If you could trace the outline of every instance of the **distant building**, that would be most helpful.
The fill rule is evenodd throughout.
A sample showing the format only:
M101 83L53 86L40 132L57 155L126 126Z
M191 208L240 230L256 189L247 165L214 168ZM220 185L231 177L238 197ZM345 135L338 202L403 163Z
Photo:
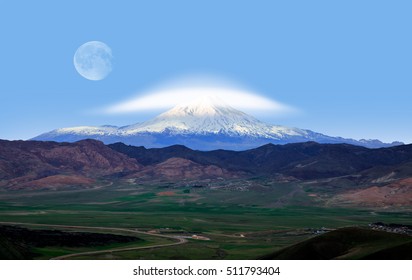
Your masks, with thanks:
M196 235L192 235L191 238L197 240L204 240L205 241L210 240L210 238L202 236Z

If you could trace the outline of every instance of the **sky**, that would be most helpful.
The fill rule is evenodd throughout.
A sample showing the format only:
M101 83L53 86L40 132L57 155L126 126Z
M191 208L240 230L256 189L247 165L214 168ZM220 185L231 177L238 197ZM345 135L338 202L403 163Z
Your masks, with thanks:
M146 96L158 88L177 81L186 81L192 77L210 77L224 81L274 102L296 109L295 113L279 114L265 110L251 112L258 118L269 123L309 129L329 135L360 139L378 139L388 142L397 140L412 143L411 119L412 89L412 1L315 1L155 1L17 1L3 1L0 6L0 139L27 139L57 128L84 125L127 125L147 120L163 111L155 108L120 114L108 114L104 109L137 97ZM78 74L73 64L73 57L78 47L89 41L102 41L111 48L113 69L105 79L92 82Z

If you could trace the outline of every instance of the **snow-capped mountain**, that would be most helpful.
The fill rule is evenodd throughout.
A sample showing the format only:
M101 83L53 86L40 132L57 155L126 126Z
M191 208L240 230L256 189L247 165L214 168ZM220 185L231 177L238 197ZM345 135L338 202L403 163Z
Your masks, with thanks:
M224 134L230 136L243 136L273 138L279 139L286 135L303 135L306 131L278 126L269 125L262 122L253 117L231 107L216 97L207 96L186 104L179 105L147 122L142 123L125 127L122 131L125 135L148 132L155 133L162 133L166 131L177 134Z
M166 112L148 121L124 127L106 126L85 126L57 129L33 138L33 140L48 140L62 142L72 142L88 138L100 140L107 144L117 142L138 146L155 147L162 147L177 144L181 144L191 148L201 150L224 149L239 150L253 148L269 143L275 143L279 144L312 141L323 143L345 143L375 148L403 144L398 142L386 144L376 140L355 140L329 136L307 130L263 123L255 118L231 107L216 97L206 96L185 104L178 105Z

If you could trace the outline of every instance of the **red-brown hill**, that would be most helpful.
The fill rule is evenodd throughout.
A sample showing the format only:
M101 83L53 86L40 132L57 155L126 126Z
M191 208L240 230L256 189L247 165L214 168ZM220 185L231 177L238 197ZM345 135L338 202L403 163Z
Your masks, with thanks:
M11 188L40 188L46 185L50 186L77 185L85 185L93 183L93 179L105 176L135 172L142 168L140 164L134 159L110 149L101 142L94 140L85 140L74 143L63 143L31 141L8 141L0 140L0 186Z

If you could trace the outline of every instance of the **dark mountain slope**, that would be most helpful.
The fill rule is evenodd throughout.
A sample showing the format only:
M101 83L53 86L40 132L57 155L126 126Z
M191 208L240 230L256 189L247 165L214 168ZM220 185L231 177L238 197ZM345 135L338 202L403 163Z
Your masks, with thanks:
M147 149L143 147L134 147L119 143L108 145L112 149L136 159L142 164L149 165L158 163L174 157L184 158L200 164L214 165L230 170L242 171L257 175L273 175L277 173L293 176L300 179L312 179L327 178L355 174L366 171L372 168L382 167L378 175L385 174L392 167L400 168L405 164L412 162L412 145L406 145L388 148L372 149L345 144L320 144L313 142L279 145L268 144L255 149L240 152L223 150L218 150L207 152L192 150L183 146L178 145L157 149Z

